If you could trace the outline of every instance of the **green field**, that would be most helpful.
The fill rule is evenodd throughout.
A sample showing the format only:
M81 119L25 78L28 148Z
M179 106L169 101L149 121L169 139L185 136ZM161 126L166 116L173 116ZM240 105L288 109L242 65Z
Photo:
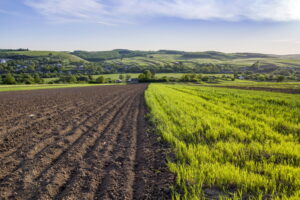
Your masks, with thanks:
M236 80L234 81L223 81L217 84L208 84L210 85L214 85L219 86L217 85L226 86L231 86L248 87L258 87L273 88L277 88L296 89L300 89L300 82L262 82L246 80Z
M173 196L174 199L215 199L219 198L224 199L300 199L300 95L285 94L268 92L238 90L234 89L164 84L151 84L145 94L147 104L150 109L151 120L156 126L156 130L171 146L176 155L176 159L170 159L168 165L171 171L177 175Z
M47 89L63 88L78 87L101 86L99 85L114 85L112 84L37 84L35 85L0 85L0 92L8 91L12 91L29 90Z

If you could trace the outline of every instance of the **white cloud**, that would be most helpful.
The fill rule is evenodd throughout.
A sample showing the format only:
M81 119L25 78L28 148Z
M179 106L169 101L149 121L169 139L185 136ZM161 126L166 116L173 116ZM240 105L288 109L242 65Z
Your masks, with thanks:
M163 16L180 18L184 19L205 20L216 20L237 21L246 19L259 21L263 20L276 21L300 21L300 0L25 0L26 5L30 6L49 19L53 21L62 22L77 21L81 21L106 24L113 24L134 21L149 17L159 17Z

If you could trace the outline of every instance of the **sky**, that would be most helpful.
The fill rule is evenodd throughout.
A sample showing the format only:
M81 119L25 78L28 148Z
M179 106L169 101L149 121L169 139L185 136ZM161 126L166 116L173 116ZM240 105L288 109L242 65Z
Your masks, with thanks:
M51 50L62 51L85 50L91 51L119 49L148 50L170 49L174 50L195 51L250 52L277 54L300 54L300 0L0 0L0 49L25 48L32 50Z

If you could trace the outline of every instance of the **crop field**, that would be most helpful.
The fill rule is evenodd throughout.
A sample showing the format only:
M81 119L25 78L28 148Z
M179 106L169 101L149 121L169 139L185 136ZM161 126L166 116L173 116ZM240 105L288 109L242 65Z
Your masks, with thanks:
M217 84L208 84L208 85L220 87L234 88L239 89L259 90L265 91L278 92L289 93L296 94L300 94L300 83L298 82L262 82L243 80L237 80L233 81L224 81Z
M252 86L261 87L278 88L295 89L300 89L300 82L263 82L247 80L237 80L233 81L224 81L218 84L221 84L219 85L232 86L246 86L244 87Z
M9 92L0 92L0 199L157 199L161 198L168 199L170 177L165 160L165 150L157 140L156 134L150 134L144 115L146 111L144 100L144 92L148 85L144 84L133 85L89 87Z
M173 195L173 199L288 199L300 199L300 95L247 90L195 86L158 84L151 84L146 92L146 102L150 110L151 122L156 125L157 132L168 142L175 153L175 158L170 158L168 164L170 170L176 174L176 183Z
M188 199L287 199L296 200L300 198L300 95L231 88L225 82L218 85L225 87L213 87L209 84L171 84L93 85L85 87L89 84L14 86L0 86L0 101L0 199ZM243 81L231 81L231 84L246 85L256 84L265 88L270 87L288 90L298 83L270 83ZM11 91L20 89L29 91Z

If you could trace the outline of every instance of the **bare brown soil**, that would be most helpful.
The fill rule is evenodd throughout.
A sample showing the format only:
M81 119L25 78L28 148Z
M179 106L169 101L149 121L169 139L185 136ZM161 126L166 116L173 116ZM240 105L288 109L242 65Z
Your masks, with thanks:
M139 85L90 87L14 92L0 92L0 199L170 199L169 184L173 182L174 176L168 172L166 165L167 148L157 140L157 136L151 132L145 119L146 109L144 99L144 92L148 85L138 84Z
M294 89L282 88L278 88L262 87L256 87L240 86L210 86L213 87L218 87L231 88L236 89L253 90L263 91L276 92L284 93L295 94L300 94L300 89Z

